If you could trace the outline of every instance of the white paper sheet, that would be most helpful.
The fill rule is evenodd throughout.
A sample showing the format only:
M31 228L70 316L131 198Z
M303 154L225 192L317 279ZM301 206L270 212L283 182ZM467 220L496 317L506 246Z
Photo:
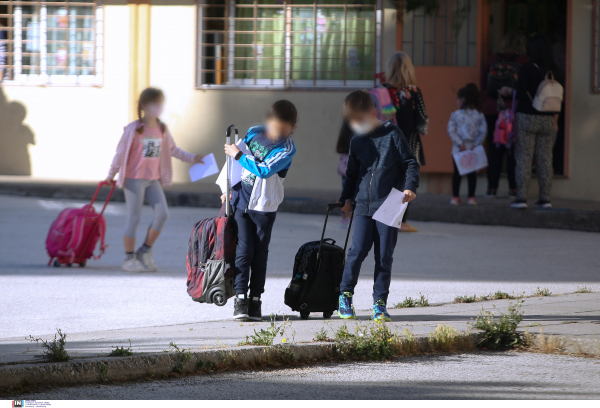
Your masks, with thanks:
M454 153L453 157L460 175L462 176L469 173L479 170L488 166L487 156L484 147L480 145L471 150L467 150L460 152Z
M189 169L189 174L192 182L194 182L201 179L212 175L218 173L218 166L214 154L211 153L203 158L203 163L197 163L192 165Z
M391 227L399 228L401 225L403 216L409 203L402 203L405 194L397 189L393 188L389 195L373 216L373 219Z
M234 186L241 181L242 174L243 168L237 160L232 160L231 169L231 186ZM221 188L222 193L225 193L226 189L226 163L222 168L220 173L215 183ZM249 150L243 140L238 140L237 147L245 154L252 154Z

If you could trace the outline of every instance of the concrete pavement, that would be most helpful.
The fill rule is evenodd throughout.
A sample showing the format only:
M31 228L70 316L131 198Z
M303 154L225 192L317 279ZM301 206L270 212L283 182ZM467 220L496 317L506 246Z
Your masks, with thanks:
M349 399L582 399L600 399L600 361L593 359L511 352L505 353L485 353L481 353L404 358L389 362L332 364L275 370L251 371L185 377L176 379L104 385L100 384L51 389L20 395L19 398L35 400L94 399L152 400L259 399L303 400L310 399L344 400Z
M48 268L44 244L47 229L60 210L69 206L80 206L84 202L4 196L0 196L0 292L3 302L0 318L0 338L24 337L31 334L51 334L59 327L69 334L171 325L227 319L232 315L232 302L221 308L192 302L186 292L185 252L192 224L199 219L216 215L214 209L177 207L171 208L171 217L155 248L155 258L162 271L156 273L129 273L119 270L123 257L121 239L125 216L123 203L110 204L106 214L108 228L107 243L111 246L100 261L90 261L86 268ZM433 223L415 223L420 233L400 235L396 252L389 304L399 303L408 296L415 298L422 292L433 303L452 301L456 296L488 294L499 290L509 293L531 293L539 286L555 293L573 293L580 285L600 290L600 259L596 256L600 241L600 235L584 232ZM265 315L290 313L283 303L283 291L290 279L294 256L301 243L319 238L324 216L291 214L281 212L276 221L270 253L267 290L263 297ZM371 306L373 260L370 255L364 265L355 297L356 308L364 311ZM337 227L340 217L334 217L326 235L342 242L345 233ZM150 208L145 207L138 235L140 239L151 218Z

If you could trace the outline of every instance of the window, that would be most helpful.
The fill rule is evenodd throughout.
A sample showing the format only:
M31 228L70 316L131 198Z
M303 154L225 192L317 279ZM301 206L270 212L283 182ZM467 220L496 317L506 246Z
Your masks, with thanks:
M47 1L18 1L0 1L0 21L5 27L0 26L0 42L4 42L5 56L0 62L0 70L3 70L5 84L24 85L81 85L98 86L102 85L103 26L101 1L84 0L72 1L67 0Z
M408 53L415 65L426 66L476 66L477 14L477 0L439 0L437 9L427 13L423 7L410 11L405 11L403 21L402 50Z
M592 93L600 93L600 0L593 0L593 11L592 16L593 20L592 37L592 42L593 46L592 53Z
M375 82L374 75L378 71L381 46L381 0L209 0L198 4L197 86L202 88L223 87L286 88L319 88L372 86Z

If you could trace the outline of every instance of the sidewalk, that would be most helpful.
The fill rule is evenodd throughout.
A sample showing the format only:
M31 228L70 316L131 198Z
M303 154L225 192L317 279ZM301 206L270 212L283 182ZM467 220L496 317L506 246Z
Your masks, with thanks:
M487 199L481 198L478 206L469 206L465 205L457 207L449 205L450 196L424 193L410 206L410 219L416 221L432 221L478 225L494 225L533 228L561 229L594 232L600 232L600 202L579 200L553 200L554 209L520 211L509 208L510 200L506 198ZM63 199L90 199L96 187L95 183L75 181L44 179L16 176L0 176L0 194ZM217 185L184 183L166 187L165 191L169 206L207 207L220 207L220 192ZM330 190L302 189L286 188L286 197L279 209L285 212L312 214L324 214L327 204L339 199L339 191ZM122 190L116 190L113 201L124 201ZM105 197L105 190L99 199Z
M66 349L74 359L105 356L117 346L129 347L129 340L134 353L160 353L168 349L171 342L184 349L194 351L235 347L249 335L266 328L270 325L269 316L263 316L263 322L256 323L225 320L174 325L78 333L68 333ZM586 353L600 355L600 293L583 293L542 297L524 298L522 307L524 318L519 330L537 334L542 332L546 335L560 336L578 343ZM464 304L452 304L415 308L389 309L393 320L389 325L401 333L407 328L417 336L427 336L440 324L450 325L460 331L468 330L468 324L482 309L489 310L498 309L496 314L506 311L507 304L516 300L498 300ZM281 324L284 319L290 318L284 335L276 338L273 344L281 344L284 337L287 344L313 342L316 333L325 329L330 337L342 324L347 323L351 332L355 324L367 324L371 316L371 310L357 311L357 321L344 321L336 317L326 320L314 312L308 320L301 320L297 313L277 317L277 324ZM0 367L15 363L41 363L41 348L23 337L0 339L1 362ZM53 339L53 334L33 335L45 339ZM199 304L198 307L217 307Z

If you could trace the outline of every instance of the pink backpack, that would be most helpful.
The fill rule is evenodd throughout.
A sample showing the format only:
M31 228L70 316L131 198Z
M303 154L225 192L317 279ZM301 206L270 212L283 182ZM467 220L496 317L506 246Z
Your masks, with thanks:
M89 258L99 259L107 247L104 241L106 226L103 214L115 188L115 183L100 182L90 204L86 204L81 208L68 208L62 211L51 226L46 239L46 249L50 257L49 266L54 259L54 266L65 264L69 266L76 263L83 267ZM96 212L93 206L100 189L103 185L110 185L111 189L100 213ZM94 257L94 249L100 240L99 254Z
M511 109L507 109L500 111L495 126L493 142L498 146L503 144L509 149L514 141L515 127L515 112L517 103L516 98L516 90L513 93L513 99Z

